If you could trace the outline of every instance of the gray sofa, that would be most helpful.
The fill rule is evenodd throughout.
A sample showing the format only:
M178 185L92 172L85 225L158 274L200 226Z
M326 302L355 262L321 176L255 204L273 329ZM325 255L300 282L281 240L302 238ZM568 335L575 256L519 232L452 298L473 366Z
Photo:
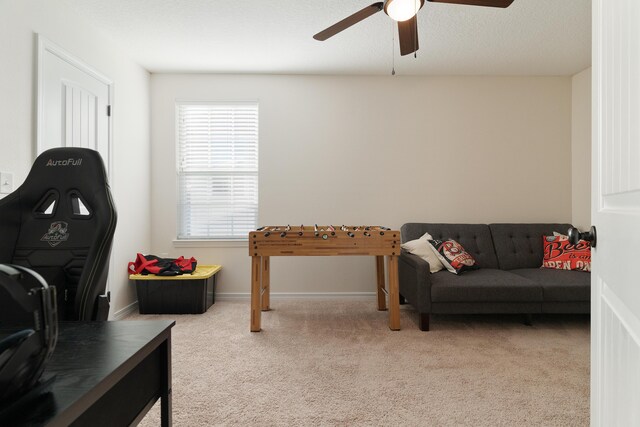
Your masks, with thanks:
M538 313L590 313L590 272L541 269L543 254L542 235L551 235L555 231L566 233L572 224L449 224L407 223L400 228L402 243L417 239L428 231L434 239L452 238L461 244L475 259L480 269L456 275L444 270L431 274L428 262L403 250L399 258L399 283L401 303L408 302L419 312L419 326L422 331L429 331L430 314L521 313L527 315L530 322L530 315Z

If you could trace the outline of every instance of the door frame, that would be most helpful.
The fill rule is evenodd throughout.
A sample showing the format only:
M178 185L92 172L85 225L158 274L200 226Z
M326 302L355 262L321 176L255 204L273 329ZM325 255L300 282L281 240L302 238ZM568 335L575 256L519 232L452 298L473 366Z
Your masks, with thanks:
M44 129L44 57L46 53L50 53L86 74L92 77L108 86L108 105L113 105L113 81L106 76L67 51L41 34L37 33L37 107L36 145L33 159L35 159L43 147ZM107 140L109 161L107 165L107 174L110 181L113 181L112 169L113 171L113 146L112 142L113 130L113 113L108 118L108 135Z

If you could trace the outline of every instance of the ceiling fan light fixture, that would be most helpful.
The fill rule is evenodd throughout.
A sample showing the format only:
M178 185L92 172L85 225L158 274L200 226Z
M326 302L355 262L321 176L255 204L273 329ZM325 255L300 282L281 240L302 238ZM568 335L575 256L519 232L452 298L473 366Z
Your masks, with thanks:
M422 7L424 4L424 0L387 0L384 5L384 10L387 15L395 21L402 22L412 18Z

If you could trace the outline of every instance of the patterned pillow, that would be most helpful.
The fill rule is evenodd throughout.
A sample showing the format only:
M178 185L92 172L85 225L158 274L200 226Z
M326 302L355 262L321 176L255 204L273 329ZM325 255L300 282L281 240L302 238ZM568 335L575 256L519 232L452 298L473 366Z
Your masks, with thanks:
M584 271L590 272L591 266L591 250L589 241L580 240L575 246L568 241L568 237L563 235L557 235L555 236L543 236L543 263L541 268Z
M452 239L445 240L428 240L435 250L436 254L446 269L450 272L456 274L460 274L466 271L478 269L478 267L473 257L468 253L464 249L459 243Z

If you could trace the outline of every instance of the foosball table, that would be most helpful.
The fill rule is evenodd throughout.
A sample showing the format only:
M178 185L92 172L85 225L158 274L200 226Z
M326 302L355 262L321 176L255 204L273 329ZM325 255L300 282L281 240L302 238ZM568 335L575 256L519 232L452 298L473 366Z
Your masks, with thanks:
M387 310L386 297L389 296L389 329L400 330L398 274L398 256L400 252L400 232L381 226L334 226L330 225L320 226L265 226L249 233L249 254L252 258L251 287L251 332L261 331L261 312L270 310L270 256L375 256L377 283L377 301L379 310ZM387 256L388 291L385 284L384 265Z

